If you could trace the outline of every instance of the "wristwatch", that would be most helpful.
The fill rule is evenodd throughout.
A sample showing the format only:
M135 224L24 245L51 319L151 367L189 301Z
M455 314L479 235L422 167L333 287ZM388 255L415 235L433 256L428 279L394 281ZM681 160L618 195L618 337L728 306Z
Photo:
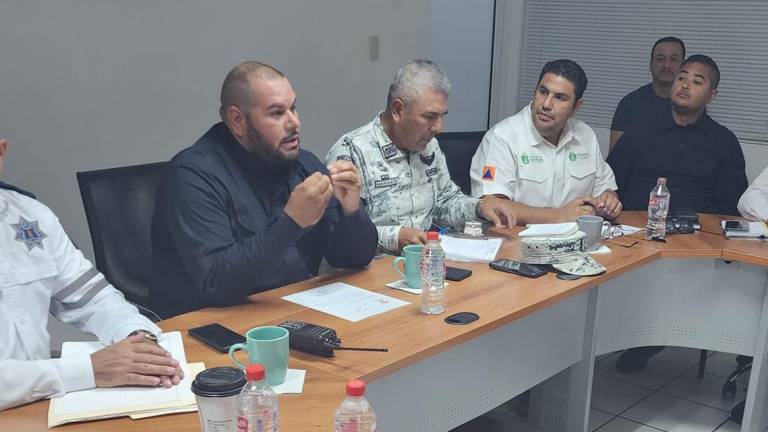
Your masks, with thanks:
M146 330L140 329L141 330L136 330L132 332L127 336L129 337L134 336L139 334L143 334L146 341L156 343L158 343L158 337L153 333Z

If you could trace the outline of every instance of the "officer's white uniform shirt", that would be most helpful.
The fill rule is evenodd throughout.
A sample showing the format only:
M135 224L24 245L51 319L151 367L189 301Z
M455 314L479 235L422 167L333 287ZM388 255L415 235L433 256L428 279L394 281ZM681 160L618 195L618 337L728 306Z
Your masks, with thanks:
M765 168L757 178L750 185L740 198L738 204L738 209L742 216L754 221L763 221L768 220L768 168Z
M16 192L0 188L0 390L0 410L49 396L94 387L95 381L90 356L80 356L50 360L49 335L46 328L50 312L64 322L72 323L82 330L96 335L102 343L109 344L123 339L134 330L143 329L159 334L160 329L138 313L136 308L124 300L122 294L110 285L105 279L71 242L54 214L42 203Z
M531 117L530 104L518 113L501 121L486 133L472 161L470 172L472 195L476 197L487 195L502 194L515 201L534 207L547 207L558 208L581 196L597 196L605 191L618 189L613 172L602 156L597 138L593 130L582 121L572 118L567 121L557 146L552 145L543 138L535 127Z

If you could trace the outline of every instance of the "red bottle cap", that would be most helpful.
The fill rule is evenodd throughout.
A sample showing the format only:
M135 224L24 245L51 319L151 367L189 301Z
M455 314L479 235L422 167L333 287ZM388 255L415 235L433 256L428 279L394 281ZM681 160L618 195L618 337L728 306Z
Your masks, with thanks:
M434 231L429 231L427 234L427 240L439 240L439 236L438 232Z
M246 367L246 378L248 381L259 380L263 380L265 377L265 368L260 364L251 364Z
M365 392L366 383L361 380L349 380L346 385L346 394L349 396L363 396Z

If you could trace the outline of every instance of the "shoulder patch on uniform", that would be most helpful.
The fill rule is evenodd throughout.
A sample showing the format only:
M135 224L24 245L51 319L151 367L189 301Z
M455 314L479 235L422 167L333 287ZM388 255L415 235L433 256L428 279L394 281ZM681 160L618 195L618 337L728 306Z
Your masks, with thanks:
M381 149L384 159L388 159L396 155L397 154L397 150L394 144L391 143L381 148L383 149Z
M432 177L438 174L438 169L437 167L433 167L426 170L425 169L425 173L427 177Z
M20 216L18 224L10 224L12 228L16 231L16 235L15 240L18 241L23 242L30 252L34 247L44 248L42 240L46 238L47 234L40 230L38 221L28 221L22 216Z
M496 173L496 167L487 165L482 168L482 172L481 179L484 181L489 182L493 182L495 181Z
M422 154L419 155L421 160L424 165L430 166L433 162L435 159L435 152L433 151L430 155L426 156Z

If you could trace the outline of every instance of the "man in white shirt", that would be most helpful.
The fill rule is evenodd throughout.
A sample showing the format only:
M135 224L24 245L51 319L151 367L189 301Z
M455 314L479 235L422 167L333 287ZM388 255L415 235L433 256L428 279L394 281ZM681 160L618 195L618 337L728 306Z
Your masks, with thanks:
M582 96L587 84L586 74L578 64L570 60L556 60L547 63L542 70L531 103L516 114L498 123L486 133L472 161L470 172L473 197L495 196L512 200L518 224L574 221L578 215L596 214L611 219L618 216L622 208L616 192L617 187L613 173L602 156L595 133L589 126L573 117L582 105Z
M768 221L768 167L761 172L761 173L749 186L739 199L737 208L741 215L748 219L755 221Z
M73 245L54 214L30 194L0 181L0 389L0 410L54 395L95 387L112 387L124 385L171 386L179 383L183 376L178 363L156 343L160 329L137 311ZM90 355L51 359L47 329L48 311L64 322L72 323L82 330L95 334L107 347ZM8 148L7 141L0 138L0 171Z

